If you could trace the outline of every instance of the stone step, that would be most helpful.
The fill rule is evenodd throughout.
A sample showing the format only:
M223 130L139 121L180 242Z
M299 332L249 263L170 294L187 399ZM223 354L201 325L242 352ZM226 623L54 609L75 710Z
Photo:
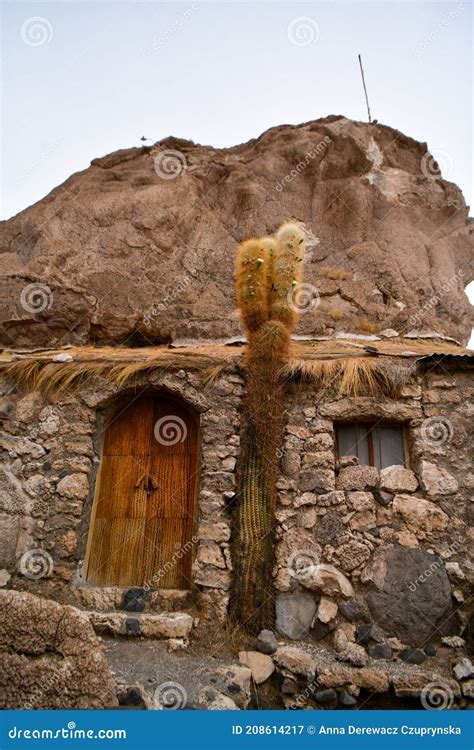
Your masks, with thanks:
M100 635L156 638L161 639L188 639L191 633L195 621L190 614L181 612L149 613L113 612L90 611L85 611L96 633Z
M144 612L157 613L188 610L194 606L194 593L190 590L160 589L146 589L134 587L104 586L97 586L86 584L75 585L74 594L80 605L86 609L101 612L121 611L132 613Z

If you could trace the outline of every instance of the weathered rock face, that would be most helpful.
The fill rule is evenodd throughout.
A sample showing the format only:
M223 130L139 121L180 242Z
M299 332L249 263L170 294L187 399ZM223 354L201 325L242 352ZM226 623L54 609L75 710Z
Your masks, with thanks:
M307 636L316 611L316 605L313 598L306 594L294 594L296 595L282 596L278 597L276 601L276 628L278 632L287 637L294 640L302 639Z
M10 590L0 593L0 707L12 709L98 709L115 707L117 703L112 677L98 641L86 616L74 608L36 597L32 594Z
M319 291L320 303L300 318L299 334L321 334L336 330L356 331L370 323L378 329L432 329L467 342L471 325L471 308L463 290L473 277L468 264L473 245L465 204L460 189L435 175L427 147L386 126L353 122L338 115L301 125L274 127L253 141L228 149L215 149L172 138L146 148L122 150L93 161L89 169L74 175L44 199L3 224L0 242L4 280L3 343L30 346L91 342L139 343L146 341L226 338L241 334L233 293L233 262L237 241L249 236L272 231L289 217L304 222L310 236L305 280Z
M378 561L382 568L378 584L373 591L368 594L368 603L374 619L389 632L406 641L418 645L424 644L431 639L439 639L439 634L450 632L453 627L452 618L451 589L444 565L440 558L423 550L410 549L395 546L385 552L380 553Z

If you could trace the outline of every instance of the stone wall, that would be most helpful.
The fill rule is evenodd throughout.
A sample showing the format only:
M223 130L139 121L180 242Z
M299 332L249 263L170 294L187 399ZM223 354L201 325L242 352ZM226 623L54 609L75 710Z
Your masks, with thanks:
M467 372L438 367L418 376L404 388L400 400L340 397L297 382L288 388L286 437L282 452L277 514L275 582L279 628L288 637L324 639L338 624L358 622L376 623L404 642L422 644L460 630L468 615L465 606L473 573L468 554L474 538L467 525L474 480L468 457L473 431L469 421L473 391ZM103 413L118 392L100 379L95 385L50 401L38 393L24 393L2 382L3 427L0 520L2 582L68 603L76 587L84 586L81 574L99 457ZM204 623L223 623L227 610L232 568L230 550L230 509L235 489L235 468L239 450L240 406L243 384L240 374L228 372L207 386L199 372L180 371L137 381L136 389L154 386L180 396L201 414L201 470L193 579L196 589L193 601ZM410 467L376 470L336 459L333 426L338 420L391 419L407 425ZM31 551L40 550L39 560Z
M473 442L471 417L473 386L468 374L438 368L416 378L403 391L400 400L336 398L332 400L305 385L294 386L288 400L288 417L279 484L276 585L279 627L292 637L304 637L309 631L314 639L324 638L336 625L337 618L375 621L403 640L421 644L457 630L468 615L463 606L472 584L472 557L473 531L468 522L473 486L470 451ZM353 465L351 459L336 459L334 423L361 419L398 421L406 426L410 468L390 467L379 472L373 467Z
M37 392L22 393L3 380L2 395L3 432L1 440L0 533L3 541L0 562L4 583L11 576L11 584L68 602L77 587L82 588L81 601L87 606L103 608L115 602L116 596L109 590L99 599L94 591L87 592L81 570L85 552L97 470L99 464L104 412L117 394L116 389L99 380L94 387L84 387L80 392L49 400ZM198 515L194 535L196 556L192 572L197 590L197 604L205 618L224 618L227 606L231 566L229 549L230 527L228 504L235 490L235 467L239 444L239 407L243 382L238 374L229 374L207 387L201 373L181 371L137 382L133 395L149 386L180 396L200 414L201 434L201 466Z

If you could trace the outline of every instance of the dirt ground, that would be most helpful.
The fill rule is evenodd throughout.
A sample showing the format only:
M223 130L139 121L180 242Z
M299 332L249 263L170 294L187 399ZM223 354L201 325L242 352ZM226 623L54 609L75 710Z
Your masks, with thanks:
M192 653L188 651L169 652L163 641L141 639L137 641L113 638L101 638L105 653L116 682L128 685L140 683L148 694L152 695L158 686L166 682L174 682L182 686L186 692L189 705L197 703L199 691L205 686L210 684L209 679L219 667L238 662L230 652L225 652L217 658L205 648L200 649L193 648Z

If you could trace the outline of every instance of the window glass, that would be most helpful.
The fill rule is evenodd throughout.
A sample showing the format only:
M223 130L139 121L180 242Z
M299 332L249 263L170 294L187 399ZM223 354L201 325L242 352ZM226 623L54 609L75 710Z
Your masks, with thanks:
M372 431L374 448L374 464L377 468L382 469L392 465L404 465L404 455L403 436L401 427L397 425L385 425L381 424L376 426Z
M353 455L357 457L359 464L373 465L380 469L393 465L404 465L404 454L403 429L401 425L380 423L376 424L351 423L337 425L339 456L346 456Z
M359 424L345 424L338 427L339 456L346 456L353 455L357 457L360 464L369 464L369 459L367 433L367 425Z

